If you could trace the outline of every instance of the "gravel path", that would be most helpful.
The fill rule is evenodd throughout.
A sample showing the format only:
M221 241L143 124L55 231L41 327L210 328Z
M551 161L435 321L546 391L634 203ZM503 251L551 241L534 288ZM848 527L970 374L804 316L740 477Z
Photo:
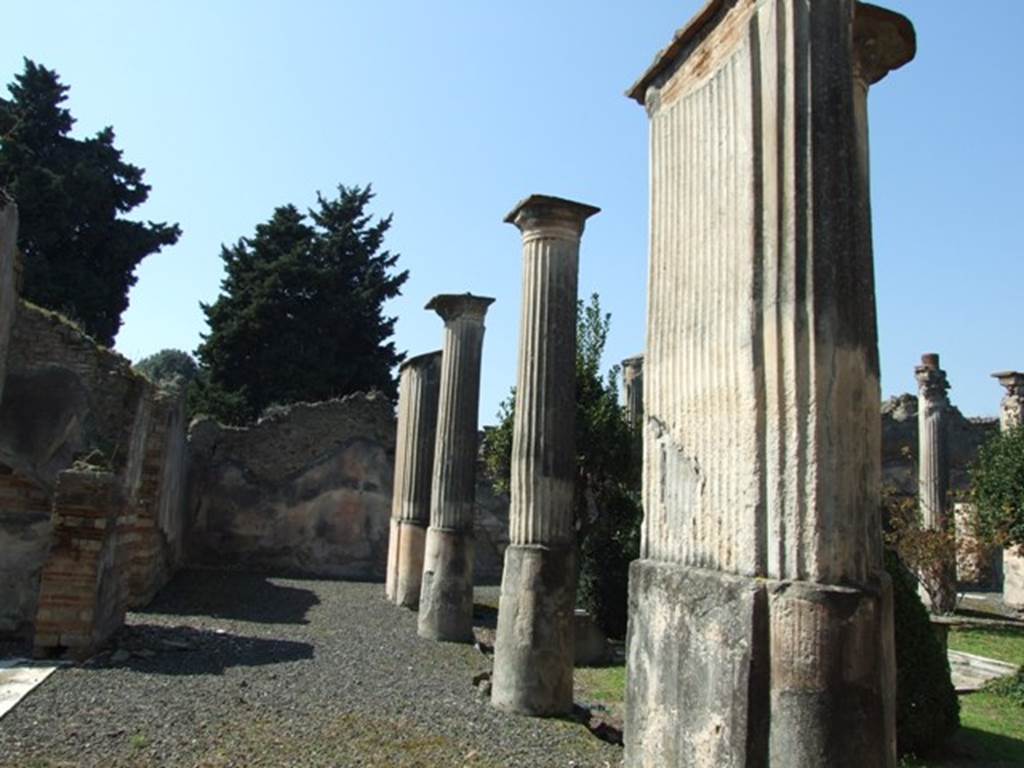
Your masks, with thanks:
M58 670L0 722L0 765L33 768L73 766L419 766L426 768L517 766L619 766L622 750L597 738L576 721L513 716L495 710L474 688L473 675L489 670L491 661L471 646L436 643L417 638L415 614L385 602L382 585L272 578L256 575L207 571L182 571L145 612L132 613L110 649L84 665ZM478 590L478 602L496 602L496 589ZM493 614L482 611L481 623L493 622Z

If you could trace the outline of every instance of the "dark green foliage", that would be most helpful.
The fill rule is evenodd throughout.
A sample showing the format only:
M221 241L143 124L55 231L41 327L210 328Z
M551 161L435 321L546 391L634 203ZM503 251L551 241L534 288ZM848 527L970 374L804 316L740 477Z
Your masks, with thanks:
M918 596L915 579L892 551L886 550L886 568L893 582L895 641L897 676L897 744L899 754L924 756L937 751L959 726L959 704L951 680L949 666L945 651L932 628L929 613Z
M109 126L83 141L69 136L74 120L62 105L69 87L60 83L57 73L26 59L24 71L8 87L10 100L0 99L0 188L6 188L19 205L19 246L24 255L23 298L71 317L103 345L111 346L128 303L128 291L136 281L135 268L146 256L176 242L181 232L176 225L135 222L121 217L147 200L150 187L143 183L143 170L122 160L122 152L114 146L114 131Z
M174 349L164 349L137 362L132 368L146 376L155 383L159 384L172 383L177 381L186 386L198 376L198 367L194 359L185 351Z
M382 303L398 294L409 273L392 271L399 256L380 249L392 219L389 215L373 224L364 209L373 197L371 188L339 186L336 200L318 196L318 206L306 216L290 205L277 208L269 221L257 226L255 234L221 250L226 272L220 297L211 305L202 305L210 330L197 352L204 373L195 387L194 408L234 425L254 420L268 405L322 400L359 391L379 390L394 398L397 387L391 370L404 358L387 339L393 335L394 319L382 316Z
M981 535L1004 547L1024 547L1024 425L995 435L980 448L977 459L970 471L972 500L976 508L977 522Z
M989 681L985 686L986 691L1009 699L1018 706L1024 708L1024 666L1017 670L1016 674Z
M593 295L589 304L578 302L577 325L576 395L576 430L577 474L574 512L580 553L577 604L591 612L605 631L613 637L623 637L626 627L628 564L639 554L639 525L642 516L639 501L639 453L637 443L624 419L618 400L617 366L601 377L600 363L610 325L610 315L601 313L598 296ZM497 491L507 493L512 449L515 397L515 390L500 406L497 426L487 432L484 441L485 465Z

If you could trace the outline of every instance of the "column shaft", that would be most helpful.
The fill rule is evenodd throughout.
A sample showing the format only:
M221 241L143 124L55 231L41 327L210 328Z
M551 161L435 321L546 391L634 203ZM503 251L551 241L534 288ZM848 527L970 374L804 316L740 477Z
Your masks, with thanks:
M644 410L643 403L643 369L644 355L638 355L622 361L625 409L627 422L634 431L640 430Z
M6 373L7 352L18 298L16 283L16 259L18 224L18 210L15 204L6 200L4 193L0 189L0 400L2 398Z
M387 596L398 604L414 609L418 606L421 586L426 530L429 524L433 461L435 447L442 354L438 351L406 360L401 366L400 373L394 488L388 561Z
M484 317L493 299L465 294L436 296L426 307L437 311L445 323L439 391L438 413L431 486L430 527L427 531L420 596L419 635L431 639L459 642L472 642L473 578L473 532L477 430Z
M914 369L919 387L918 406L918 498L923 528L944 532L951 524L949 517L949 469L947 431L950 404L946 392L949 387L946 374L939 366L939 356L935 354L922 355L922 363ZM954 609L956 601L955 556L948 562L937 562L926 565L921 573L922 597L934 613L948 613Z
M522 202L505 220L516 225L523 235L523 294L521 314L519 360L511 469L510 543L506 551L496 639L492 702L500 708L532 715L564 714L572 708L576 569L573 518L575 471L575 409L576 308L579 246L585 220L598 209L562 199L535 195Z

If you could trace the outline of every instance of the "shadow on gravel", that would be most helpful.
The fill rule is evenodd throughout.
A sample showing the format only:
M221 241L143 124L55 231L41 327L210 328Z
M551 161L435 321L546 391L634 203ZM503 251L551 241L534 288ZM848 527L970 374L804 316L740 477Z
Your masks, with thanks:
M172 627L158 625L136 624L123 627L113 638L107 650L92 658L83 666L99 668L126 668L153 674L184 675L220 675L229 667L253 667L314 658L314 646L303 642L264 639L232 634L221 630L202 630L184 626Z
M209 570L185 570L180 572L163 588L149 605L134 613L188 616L207 616L217 618L265 623L308 624L306 614L310 608L319 604L320 600L311 590L274 584L267 575Z

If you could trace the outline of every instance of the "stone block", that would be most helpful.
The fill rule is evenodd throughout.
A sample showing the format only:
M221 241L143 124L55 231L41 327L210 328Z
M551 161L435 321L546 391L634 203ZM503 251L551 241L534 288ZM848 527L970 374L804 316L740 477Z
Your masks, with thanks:
M500 709L537 716L563 715L572 709L575 613L574 607L576 572L574 547L546 547L538 545L511 545L506 549L495 646L495 661L492 682L492 703Z
M760 580L661 562L639 560L631 564L629 614L624 765L630 768L649 768L653 766L703 766L719 768L751 768L765 765L768 736L768 634L766 593Z
M719 766L737 768L760 766L867 768L890 766L895 757L894 710L895 673L892 660L891 588L887 580L870 590L741 576L668 563L640 560L631 565L624 765L630 768L657 766Z
M473 556L474 544L472 534L465 531L454 531L430 527L427 532L419 610L418 635L429 639L453 642L473 642Z

